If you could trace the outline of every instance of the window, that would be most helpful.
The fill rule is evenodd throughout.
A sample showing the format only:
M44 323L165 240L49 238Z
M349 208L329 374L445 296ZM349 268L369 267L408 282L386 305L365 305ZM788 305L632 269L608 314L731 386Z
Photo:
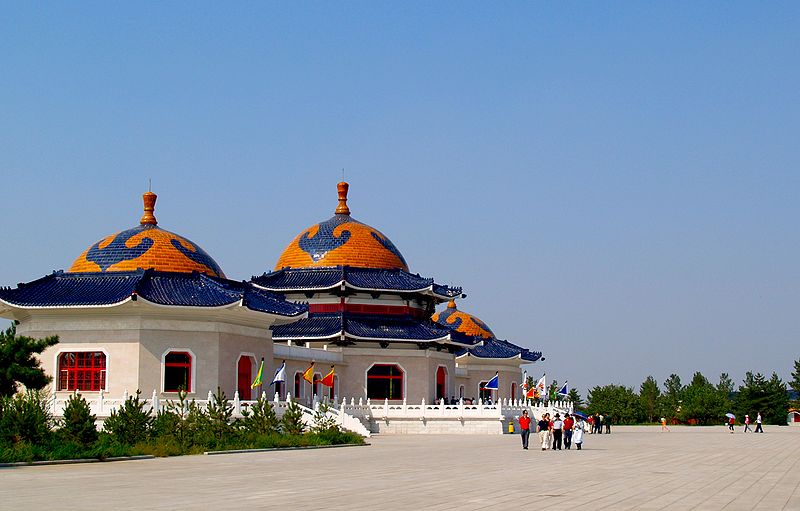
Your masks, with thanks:
M403 399L403 371L398 365L376 364L369 369L367 373L367 397L370 399L387 399L398 400Z
M281 399L285 399L286 395L286 386L284 381L280 381L275 383L275 390L278 395Z
M459 397L460 399L465 397L464 395L465 387L464 385L460 385L459 388Z
M516 399L516 382L512 382L511 387L511 399L514 400Z
M179 390L192 391L191 372L192 356L187 352L170 352L165 355L164 364L164 392L178 392Z
M333 381L333 385L329 388L329 396L330 400L335 401L336 397L336 390L338 387L338 376L334 375Z
M296 372L294 379L294 397L299 399L299 398L303 397L303 393L304 387L302 373Z
M58 358L58 390L98 391L106 388L106 355L102 352L66 352L60 354Z

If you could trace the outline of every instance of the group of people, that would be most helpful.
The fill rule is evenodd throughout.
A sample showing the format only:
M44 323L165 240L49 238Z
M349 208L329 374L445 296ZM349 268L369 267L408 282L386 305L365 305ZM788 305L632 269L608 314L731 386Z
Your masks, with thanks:
M545 413L536 424L542 451L550 449L559 450L563 447L569 450L574 443L578 451L582 449L584 432L588 429L587 423L579 415L574 417L569 414L565 414L563 421L558 412L551 418L549 413ZM532 420L526 409L518 419L520 425L523 449L528 449Z
M763 433L762 424L762 417L759 411L756 420L756 427L754 432L750 427L750 420L749 415L745 414L744 424L744 428L743 432L748 432ZM735 417L729 417L728 423L730 432L733 433L734 431Z
M587 422L590 426L589 431L590 434L602 434L605 427L605 434L611 434L611 416L596 413L593 415L588 417Z

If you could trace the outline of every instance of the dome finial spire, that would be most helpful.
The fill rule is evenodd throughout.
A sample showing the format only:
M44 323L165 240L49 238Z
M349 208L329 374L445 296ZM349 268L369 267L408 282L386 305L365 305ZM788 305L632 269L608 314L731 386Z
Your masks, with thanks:
M335 211L335 214L350 215L350 211L347 202L347 196L349 188L349 183L342 181L337 184L338 196L339 203Z
M140 225L157 225L157 221L154 214L155 204L157 199L157 195L151 191L143 193L144 213L140 221Z
M456 303L454 299L451 299L448 303L447 308L450 309L456 309L457 307Z

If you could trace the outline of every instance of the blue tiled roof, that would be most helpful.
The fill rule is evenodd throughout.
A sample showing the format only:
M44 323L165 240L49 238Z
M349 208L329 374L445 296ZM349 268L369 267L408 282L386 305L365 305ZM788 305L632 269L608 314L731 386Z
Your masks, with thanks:
M57 272L13 289L9 288L0 289L0 300L19 307L74 307L111 305L119 303L135 295L156 304L174 306L215 307L233 304L241 300L246 307L256 311L285 316L298 316L307 311L307 306L288 301L281 295L262 290L250 284L212 277L199 273L176 273L151 270L138 270L127 272L101 273L71 273Z
M305 268L286 268L268 273L252 278L252 282L268 290L281 292L294 291L317 290L334 288L343 282L351 288L381 291L393 291L420 292L431 289L433 293L443 298L450 298L460 295L463 290L459 287L452 287L436 284L433 279L409 273L400 269L384 269L337 266L335 267Z
M462 356L468 354L477 358L492 359L506 359L518 357L529 362L534 362L540 359L542 355L541 352L531 351L513 344L507 341L496 339L486 339L481 345L462 350L456 353L457 356Z
M339 338L342 334L352 339L394 340L427 342L438 341L472 346L479 342L477 339L455 334L433 322L405 316L388 316L367 314L337 313L316 313L294 323L272 327L273 339L278 340L328 339Z

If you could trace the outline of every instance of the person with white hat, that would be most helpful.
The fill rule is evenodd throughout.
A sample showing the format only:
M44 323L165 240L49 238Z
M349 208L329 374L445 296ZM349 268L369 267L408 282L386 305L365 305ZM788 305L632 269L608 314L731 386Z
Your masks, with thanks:
M749 427L750 422L749 415L745 415L744 424L744 430L743 432L751 431L752 432Z

